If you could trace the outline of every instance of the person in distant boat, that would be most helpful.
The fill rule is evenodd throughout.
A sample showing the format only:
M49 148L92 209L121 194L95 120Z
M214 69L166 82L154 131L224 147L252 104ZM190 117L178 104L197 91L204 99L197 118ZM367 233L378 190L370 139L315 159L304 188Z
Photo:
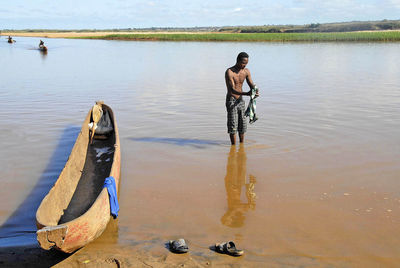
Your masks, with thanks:
M8 42L12 42L13 41L11 36L8 36Z
M247 129L247 123L245 119L245 103L242 97L244 95L250 96L252 91L251 89L255 88L255 85L252 80L249 69L245 68L248 63L249 56L246 52L242 52L238 54L236 64L226 70L225 75L225 79L227 90L226 100L227 118L227 126L230 139L232 145L235 145L236 141L236 131L239 135L240 143L244 142L244 134ZM244 93L242 87L245 80L250 88L250 91ZM257 98L259 95L257 91L256 96Z
M39 47L43 47L44 46L44 42L41 40L40 39Z

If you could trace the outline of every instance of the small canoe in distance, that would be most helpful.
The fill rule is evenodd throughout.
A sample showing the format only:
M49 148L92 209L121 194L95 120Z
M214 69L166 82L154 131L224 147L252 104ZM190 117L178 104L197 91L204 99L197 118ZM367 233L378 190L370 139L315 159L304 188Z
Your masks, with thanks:
M40 45L39 48L39 50L43 52L47 52L47 47L43 45Z
M102 104L103 114L113 126L107 135L94 136L93 144L89 144L89 124L92 120L92 114L90 109L84 121L80 132L66 164L52 188L42 201L36 213L37 239L41 247L47 250L53 248L68 253L73 252L91 242L102 234L111 218L108 190L104 187L105 177L114 176L117 192L120 178L120 143L117 125L113 111L109 106Z

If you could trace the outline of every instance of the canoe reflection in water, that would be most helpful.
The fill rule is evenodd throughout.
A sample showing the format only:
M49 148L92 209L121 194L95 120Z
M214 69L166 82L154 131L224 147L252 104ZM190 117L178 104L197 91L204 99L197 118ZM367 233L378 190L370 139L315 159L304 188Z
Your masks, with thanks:
M221 223L229 227L238 228L244 226L245 214L249 209L254 210L256 205L255 201L256 197L254 190L256 179L253 175L249 175L247 182L246 165L246 153L243 144L240 144L239 150L236 152L236 146L231 146L227 163L225 181L225 185L227 196L228 209L221 219ZM241 196L243 185L246 191L246 202L241 202Z

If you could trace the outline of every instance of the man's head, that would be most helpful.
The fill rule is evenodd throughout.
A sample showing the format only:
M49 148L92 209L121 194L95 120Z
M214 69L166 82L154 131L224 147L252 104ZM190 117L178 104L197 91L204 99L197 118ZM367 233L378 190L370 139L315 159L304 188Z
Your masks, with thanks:
M249 55L246 52L242 52L238 54L237 59L236 65L241 69L244 69L246 66L248 62Z

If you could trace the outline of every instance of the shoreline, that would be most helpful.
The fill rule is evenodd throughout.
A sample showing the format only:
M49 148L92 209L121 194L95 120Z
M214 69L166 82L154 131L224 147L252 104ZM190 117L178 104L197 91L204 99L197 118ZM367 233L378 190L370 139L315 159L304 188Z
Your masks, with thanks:
M117 32L108 31L88 32L90 31L84 32L79 32L75 31L67 32L23 32L17 31L19 32L0 32L0 36L4 36L27 37L32 37L55 38L69 38L92 37L101 37L107 35L111 35L115 34L119 35L134 34L191 34L203 34L206 32L138 32L125 32L121 31Z
M400 42L400 31L387 30L389 31L368 31L346 32L316 33L226 33L204 32L2 32L0 36L29 37L58 38L112 40L135 41L196 41L219 42Z

